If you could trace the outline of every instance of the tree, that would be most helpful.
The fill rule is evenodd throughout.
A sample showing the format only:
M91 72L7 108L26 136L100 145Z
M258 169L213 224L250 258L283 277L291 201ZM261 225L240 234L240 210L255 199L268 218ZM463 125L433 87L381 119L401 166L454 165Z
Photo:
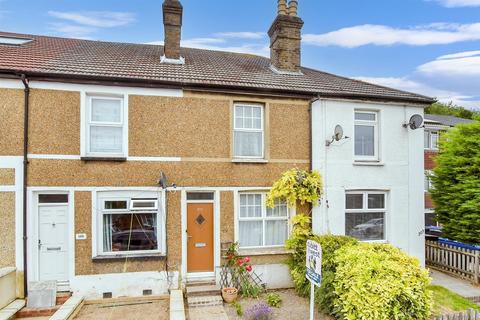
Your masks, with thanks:
M451 102L447 104L439 102L436 102L431 105L425 109L425 113L428 114L445 115L449 115L461 118L469 119L473 119L480 114L479 112L466 109L463 107L455 105Z
M472 244L480 244L480 122L477 121L473 123L457 125L442 136L440 140L440 151L435 160L437 165L433 171L431 196L436 206L435 210L438 222L442 224L445 236L451 239Z

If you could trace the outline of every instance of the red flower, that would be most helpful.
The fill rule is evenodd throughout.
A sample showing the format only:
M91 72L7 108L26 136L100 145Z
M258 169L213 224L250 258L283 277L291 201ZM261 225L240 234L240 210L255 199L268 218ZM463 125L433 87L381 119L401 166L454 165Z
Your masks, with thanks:
M246 268L247 271L250 272L252 271L252 266L250 265L249 264Z
M237 264L241 266L243 264L243 260L240 258L238 259L237 260Z
M227 256L227 259L231 260L234 256L231 254Z
M251 262L250 261L250 258L248 257L247 257L243 260L247 263Z

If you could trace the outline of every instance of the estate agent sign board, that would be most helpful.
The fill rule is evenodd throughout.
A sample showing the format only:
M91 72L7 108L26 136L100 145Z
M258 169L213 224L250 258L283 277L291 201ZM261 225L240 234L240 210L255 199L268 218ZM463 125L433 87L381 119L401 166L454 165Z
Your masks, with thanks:
M322 254L322 250L321 246L317 242L310 240L307 241L306 256L306 278L311 282L310 303L310 320L314 320L314 294L315 286L320 286L321 282Z

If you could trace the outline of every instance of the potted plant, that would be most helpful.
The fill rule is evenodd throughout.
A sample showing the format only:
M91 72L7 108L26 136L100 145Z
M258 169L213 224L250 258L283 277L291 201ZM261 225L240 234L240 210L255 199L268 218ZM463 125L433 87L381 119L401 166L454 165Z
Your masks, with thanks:
M238 294L238 289L236 288L223 288L222 291L222 298L223 298L225 302L230 303L234 302L237 298Z
M248 274L252 271L252 267L250 263L250 257L245 257L243 258L238 255L238 243L233 243L227 251L226 256L226 265L231 269L232 283L232 287L226 287L222 289L222 296L225 302L230 303L236 300L240 289L246 292L247 287L245 279L246 279ZM237 286L238 288L233 287L233 286Z

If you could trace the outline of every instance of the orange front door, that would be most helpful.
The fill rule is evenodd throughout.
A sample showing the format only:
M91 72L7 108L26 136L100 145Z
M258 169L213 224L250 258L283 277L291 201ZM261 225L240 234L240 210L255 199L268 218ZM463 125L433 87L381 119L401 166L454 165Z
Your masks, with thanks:
M187 206L187 272L214 272L214 235L213 237L214 224L213 203L189 203Z

